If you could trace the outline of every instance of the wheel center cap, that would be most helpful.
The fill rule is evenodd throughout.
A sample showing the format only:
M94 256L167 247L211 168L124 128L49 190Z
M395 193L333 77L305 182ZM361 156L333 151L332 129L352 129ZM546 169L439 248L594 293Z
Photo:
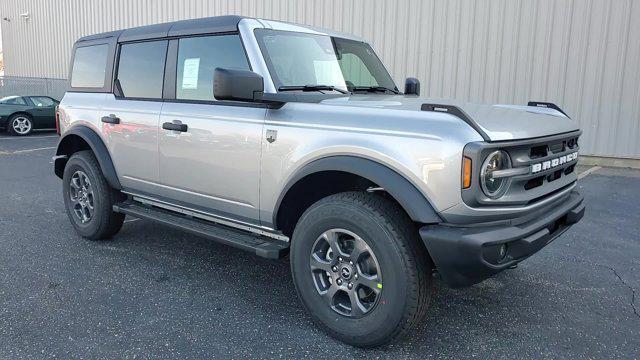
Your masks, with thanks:
M343 265L341 269L340 270L340 274L343 279L348 280L352 277L353 274L353 270L351 266L347 265Z

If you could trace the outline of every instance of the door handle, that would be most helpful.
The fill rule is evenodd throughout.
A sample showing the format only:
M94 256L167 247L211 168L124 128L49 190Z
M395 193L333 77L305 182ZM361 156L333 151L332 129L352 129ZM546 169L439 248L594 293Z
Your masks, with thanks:
M186 124L175 122L164 122L162 126L163 129L181 132L187 132L188 128L188 125Z
M114 124L118 124L120 123L120 119L113 114L109 114L111 115L101 117L101 121L104 123Z

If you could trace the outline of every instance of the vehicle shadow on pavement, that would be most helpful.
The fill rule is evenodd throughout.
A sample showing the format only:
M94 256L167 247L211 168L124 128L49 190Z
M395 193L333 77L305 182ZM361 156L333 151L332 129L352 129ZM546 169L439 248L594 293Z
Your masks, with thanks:
M268 337L271 329L286 332L296 329L295 338L307 339L321 337L325 341L352 353L386 352L395 348L412 352L418 348L446 348L451 356L457 347L461 355L480 338L488 344L504 337L503 332L515 322L524 327L539 323L539 317L531 310L532 300L527 301L534 293L536 297L546 298L551 297L544 286L529 283L524 286L519 282L520 269L505 272L478 285L464 289L453 290L436 280L432 305L425 323L401 343L373 350L364 350L350 347L327 336L316 328L298 300L291 277L288 259L269 260L204 239L191 236L172 229L159 227L145 221L136 221L125 224L124 228L114 241L103 243L90 243L96 251L112 252L114 257L119 258L124 254L130 258L146 259L138 276L139 286L158 287L177 290L171 296L178 296L184 287L183 296L207 297L210 310L226 313L220 316L232 324L235 317L243 318L239 313L251 313L256 327L262 322L268 323L269 327L258 330ZM475 333L472 343L461 331Z

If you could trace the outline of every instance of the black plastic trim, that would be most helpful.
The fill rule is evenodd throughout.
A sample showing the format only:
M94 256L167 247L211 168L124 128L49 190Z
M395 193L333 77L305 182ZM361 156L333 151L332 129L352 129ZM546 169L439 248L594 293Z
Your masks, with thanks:
M332 156L313 161L306 165L295 174L287 183L277 200L273 215L273 224L277 224L277 218L281 203L289 190L299 181L309 175L324 171L340 171L360 176L369 180L381 187L397 201L414 221L429 224L434 224L442 221L427 198L408 180L393 170L384 165L368 159L352 156Z
M77 125L65 132L59 141L57 146L56 155L72 155L70 154L65 154L62 149L66 141L72 136L77 136L83 139L90 147L97 159L103 173L109 185L113 188L119 190L122 188L117 176L117 174L112 159L108 150L101 138L96 132L87 126ZM61 179L67 159L60 157L54 163L55 174Z
M574 190L562 203L550 209L538 212L535 217L527 217L527 221L517 224L513 222L500 225L482 226L448 226L447 224L427 225L420 229L419 233L431 257L442 280L451 287L463 287L472 285L511 267L535 253L555 239L584 216L585 208L583 201L583 195ZM507 245L504 259L499 259L491 256L492 250L503 244Z
M276 240L254 234L250 232L232 228L227 226L217 224L213 222L195 218L164 209L144 205L129 201L130 202L120 203L113 206L114 211L155 222L164 225L185 231L240 249L252 252L261 257L272 259L278 259L282 257L287 253L289 246L288 242Z
M568 118L570 118L571 117L560 108L560 107L553 103L548 102L530 101L527 104L527 106L538 107L549 108L557 110Z
M177 63L179 43L179 39L173 39L169 41L166 58L165 70L164 74L163 99L168 100L172 100L176 99L177 67Z
M479 133L482 137L484 141L488 141L492 140L489 137L472 118L461 109L456 106L450 105L438 104L424 103L421 107L421 111L427 111L445 113L458 117L470 126Z

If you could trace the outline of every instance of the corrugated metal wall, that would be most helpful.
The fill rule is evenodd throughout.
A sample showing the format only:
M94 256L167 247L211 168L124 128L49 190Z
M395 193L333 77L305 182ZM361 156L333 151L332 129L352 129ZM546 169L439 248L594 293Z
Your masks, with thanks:
M422 82L423 96L447 97L479 102L524 104L529 100L544 100L557 103L579 122L584 132L582 143L583 154L640 158L640 8L640 0L320 0L174 0L1 0L0 7L1 22L7 75L54 77L66 77L70 49L75 39L84 35L121 28L181 19L228 14L237 14L303 23L358 34L370 40L400 85L406 76L417 76ZM18 15L28 10L31 18L25 21Z

